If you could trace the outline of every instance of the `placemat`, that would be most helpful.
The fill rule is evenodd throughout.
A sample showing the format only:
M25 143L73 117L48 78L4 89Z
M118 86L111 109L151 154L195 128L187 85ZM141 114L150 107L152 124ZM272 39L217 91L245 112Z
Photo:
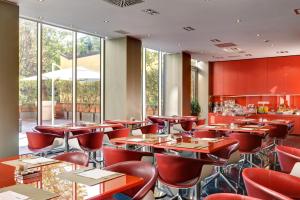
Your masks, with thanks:
M27 167L28 168L33 168L47 165L62 162L58 160L54 160L54 159L48 162L39 163L35 164L30 164L22 161L22 159L17 159L15 160L11 160L2 162L2 163L10 166L17 167L21 165L23 165ZM27 157L26 159L28 159Z
M93 168L87 167L89 168L84 168L69 172L62 173L58 175L59 178L68 180L74 182L79 183L90 186L93 186L103 182L117 178L126 175L124 174L123 174L115 172L113 175L98 179L96 179L85 177L78 174L95 168Z
M19 184L15 185L3 188L0 189L0 192L11 191L27 196L28 196L30 200L47 200L52 199L59 196L59 195L33 187L34 186L23 184Z

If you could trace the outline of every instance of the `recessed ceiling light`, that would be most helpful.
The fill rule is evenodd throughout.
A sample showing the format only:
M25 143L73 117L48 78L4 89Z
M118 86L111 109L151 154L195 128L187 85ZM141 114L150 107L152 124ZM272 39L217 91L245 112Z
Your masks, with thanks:
M241 23L241 21L242 20L238 19L237 18L236 23Z
M300 15L300 8L294 10L296 14L296 15Z
M187 26L182 28L187 31L194 31L196 29L190 26Z
M147 14L152 15L156 15L161 14L159 12L152 9L146 9L141 11L145 12Z
M262 35L258 34L255 36L259 37Z
M109 23L111 21L108 20L104 20L104 23Z
M287 51L278 51L275 53L280 54L285 54L290 52Z
M105 40L108 39L108 36L105 36L104 38Z
M209 40L214 43L218 43L222 41L218 39L211 39L213 40Z
M44 2L46 0L37 0L40 2Z

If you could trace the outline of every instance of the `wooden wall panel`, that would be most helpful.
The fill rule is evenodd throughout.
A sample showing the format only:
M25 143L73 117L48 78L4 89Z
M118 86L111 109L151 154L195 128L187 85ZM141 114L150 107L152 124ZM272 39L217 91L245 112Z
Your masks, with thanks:
M18 86L19 78L19 32L19 9L17 5L0 0L0 61L0 107L1 105L0 114L0 158L4 157L17 155L19 147L18 148L19 117L18 108L19 90Z
M187 53L182 53L182 114L185 115L190 115L191 113L191 55Z

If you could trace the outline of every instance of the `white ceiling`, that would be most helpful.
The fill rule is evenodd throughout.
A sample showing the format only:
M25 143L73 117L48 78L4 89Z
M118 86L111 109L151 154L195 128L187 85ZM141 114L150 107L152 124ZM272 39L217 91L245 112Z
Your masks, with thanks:
M45 0L41 2L38 0L13 0L20 5L20 16L37 19L41 16L43 21L74 29L97 34L111 38L116 37L120 37L123 35L113 32L117 30L124 30L130 33L130 35L141 39L145 47L161 50L172 53L173 52L187 51L191 52L193 57L204 61L223 60L230 60L247 58L268 57L283 55L295 55L300 54L300 15L295 14L294 9L300 8L300 0L144 0L144 3L134 5L129 7L121 8L107 3L102 0ZM230 53L226 52L222 49L215 46L210 40L216 38L224 42L233 42L246 53ZM149 8L157 11L161 14L152 16L141 11ZM195 27L195 31L188 32L182 29L185 25ZM281 54L277 54L276 51L289 51L289 53ZM240 19L241 23L236 23L236 19ZM247 57L246 52L253 55ZM109 20L109 23L105 23L104 20ZM267 43L263 40L271 40ZM257 34L262 35L257 38Z

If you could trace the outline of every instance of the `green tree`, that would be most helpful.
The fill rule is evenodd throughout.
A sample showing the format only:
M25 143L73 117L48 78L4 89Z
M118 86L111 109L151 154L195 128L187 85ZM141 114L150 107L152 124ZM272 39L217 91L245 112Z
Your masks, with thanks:
M147 111L149 111L148 107L149 108L150 108L152 112L146 114L152 115L152 114L156 115L158 114L159 94L159 52L157 51L149 50L147 49L145 54L146 64L146 99Z

